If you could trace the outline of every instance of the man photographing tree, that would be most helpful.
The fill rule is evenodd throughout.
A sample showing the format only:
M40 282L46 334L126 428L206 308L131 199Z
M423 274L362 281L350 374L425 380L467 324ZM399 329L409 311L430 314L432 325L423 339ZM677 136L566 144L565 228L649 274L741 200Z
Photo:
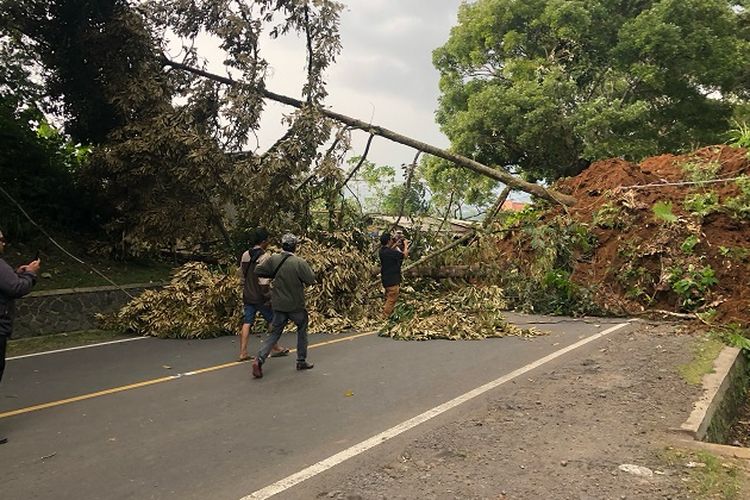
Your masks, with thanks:
M401 269L404 258L408 257L409 249L409 241L402 236L394 237L388 232L383 232L380 237L381 247L379 254L381 265L381 279L385 292L385 301L383 311L383 316L387 319L393 311L400 292L401 274Z
M21 266L15 271L6 263L4 259L0 258L0 381L2 380L5 364L5 357L8 339L12 336L12 326L15 310L15 300L29 293L36 281L36 277L40 268L40 262L38 258L26 265ZM6 241L2 232L0 230L0 254L4 253ZM0 437L0 444L6 443L8 439Z

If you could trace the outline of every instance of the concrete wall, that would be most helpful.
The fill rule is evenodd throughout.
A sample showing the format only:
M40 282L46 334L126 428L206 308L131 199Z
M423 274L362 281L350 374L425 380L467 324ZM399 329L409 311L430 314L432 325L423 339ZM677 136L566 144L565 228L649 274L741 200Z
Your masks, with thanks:
M747 360L743 352L740 352L732 366L729 370L718 393L719 399L706 430L705 436L699 439L714 443L727 444L727 438L732 427L735 423L746 398L750 377Z
M98 313L108 313L116 310L130 299L123 291L115 287L109 286L33 292L23 298L16 301L16 316L13 337L18 338L89 329L98 328L94 315ZM121 287L134 296L138 296L144 289L162 287L161 283L155 284L138 284L126 285Z

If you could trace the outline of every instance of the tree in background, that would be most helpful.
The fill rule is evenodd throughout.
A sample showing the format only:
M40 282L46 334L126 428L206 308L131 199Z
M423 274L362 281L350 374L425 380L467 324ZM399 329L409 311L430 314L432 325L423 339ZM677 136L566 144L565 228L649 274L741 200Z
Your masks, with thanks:
M187 243L221 238L231 248L231 229L226 207L233 205L242 225L284 225L305 220L305 202L314 195L300 196L295 188L318 167L330 164L317 149L331 136L332 124L317 112L326 93L322 73L340 49L337 27L340 4L327 0L300 2L293 0L219 0L130 2L126 0L0 0L3 24L0 34L19 47L25 46L41 64L41 75L50 106L66 123L66 132L76 140L93 142L91 160L81 171L82 182L110 202L114 210L106 226L111 236L158 245L179 239ZM264 32L274 37L293 31L306 37L308 54L307 79L302 91L308 106L288 117L289 130L268 152L240 154L258 127L263 108L262 90L267 69L259 44ZM177 36L183 43L182 62L196 66L204 64L195 50L195 38L207 34L217 37L226 56L225 65L245 85L231 86L197 78L166 66L163 50L168 32ZM323 182L310 184L324 191L331 186L324 167Z
M396 183L396 171L393 167L386 165L378 165L368 160L363 160L355 180L364 184L365 192L362 208L364 212L398 216L403 207L403 216L414 216L423 215L429 212L431 205L428 195L427 188L419 170L415 171L411 183ZM360 162L361 158L356 156L349 159L348 163L353 166Z
M25 46L3 36L0 40L0 57L4 61L0 71L0 186L34 218L58 227L76 228L80 231L93 230L103 212L97 204L97 195L84 191L78 181L78 174L89 152L87 147L74 144L48 123L40 109L45 106L46 98L43 87L31 76L38 68L34 61L34 54ZM14 240L26 239L34 235L35 231L10 199L0 195L0 228Z
M500 165L521 173L531 180L549 180L577 174L594 160L618 155L632 160L667 151L682 151L699 145L723 143L734 109L747 103L750 97L750 31L747 12L734 1L710 0L660 0L656 1L552 0L481 0L461 5L457 22L446 45L434 51L433 60L441 75L441 93L437 119L456 151L488 165Z

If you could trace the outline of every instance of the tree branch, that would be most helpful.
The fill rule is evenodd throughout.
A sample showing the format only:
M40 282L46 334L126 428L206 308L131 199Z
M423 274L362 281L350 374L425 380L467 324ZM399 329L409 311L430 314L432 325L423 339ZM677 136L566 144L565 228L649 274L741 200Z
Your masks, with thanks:
M501 210L503 205L507 199L511 191L511 187L506 186L499 196L495 203L492 207L490 211L486 214L482 224L483 229L486 229L494 219Z
M338 188L339 191L345 187L351 179L361 167L366 159L373 139L375 135L371 133L368 138L364 151L358 163L350 172L342 183Z
M546 189L539 185L525 181L512 175L501 167L492 168L465 157L397 133L385 128L369 124L365 122L324 108L319 108L321 114L357 129L363 130L424 152L451 162L458 166L501 182L515 189L520 190L547 200L570 206L575 204L575 198L555 191ZM164 58L161 61L166 65L229 85L246 85L240 82ZM264 88L256 90L264 97L297 108L302 108L307 105L300 100L272 92Z
M410 166L407 175L404 192L401 199L398 216L391 229L392 230L396 228L400 222L405 208L406 200L409 195L414 174L417 164L418 159L421 154L421 151L417 151L413 161Z

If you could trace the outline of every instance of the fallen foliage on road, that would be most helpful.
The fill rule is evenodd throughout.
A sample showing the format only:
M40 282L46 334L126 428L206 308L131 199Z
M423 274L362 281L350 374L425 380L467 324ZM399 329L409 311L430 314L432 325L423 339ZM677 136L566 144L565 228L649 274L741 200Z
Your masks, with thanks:
M535 328L523 329L509 323L503 313L507 308L502 289L494 285L465 285L446 290L436 286L427 286L418 292L412 288L407 289L390 320L379 334L401 340L457 339L483 339L488 337L521 336L528 337L543 334Z
M372 283L372 269L377 260L373 242L360 233L345 234L319 233L302 242L298 253L310 263L319 281L307 290L312 332L334 333L351 328L361 329L380 328L382 335L400 339L479 339L494 336L539 334L509 325L500 311L510 309L543 314L572 315L631 315L652 312L739 325L750 323L750 162L747 149L714 145L683 156L664 155L635 164L618 158L595 163L578 176L560 181L556 187L578 199L574 208L537 204L519 213L503 214L463 245L455 245L429 262L422 270L434 279L407 278L395 313L386 324L380 317L382 302L380 285ZM233 274L192 263L179 269L164 290L148 291L124 307L111 321L119 330L166 337L209 337L238 331L241 319L240 282ZM441 266L452 273L433 272ZM455 274L462 269L468 270L464 277Z

